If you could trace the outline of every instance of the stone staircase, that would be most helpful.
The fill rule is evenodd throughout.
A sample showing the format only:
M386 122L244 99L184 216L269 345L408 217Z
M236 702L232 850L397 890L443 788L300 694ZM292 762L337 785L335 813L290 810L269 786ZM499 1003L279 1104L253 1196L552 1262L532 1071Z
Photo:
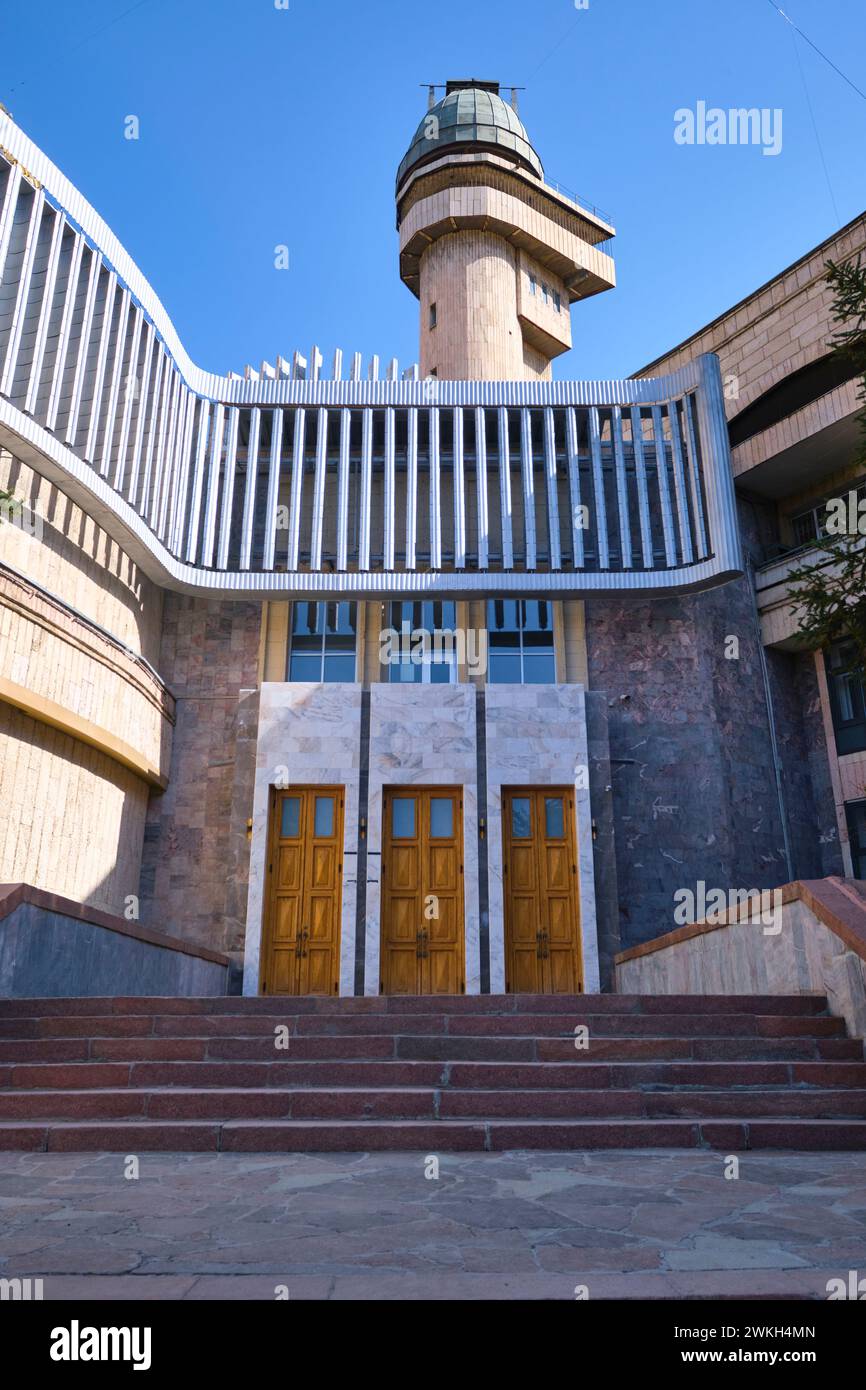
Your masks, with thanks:
M815 996L509 996L474 997L306 998L85 998L0 1001L0 1148L39 1151L314 1151L664 1148L866 1150L866 1066L862 1041L846 1037L844 1022L828 1014L826 999ZM575 1028L589 1028L587 1048L575 1047Z

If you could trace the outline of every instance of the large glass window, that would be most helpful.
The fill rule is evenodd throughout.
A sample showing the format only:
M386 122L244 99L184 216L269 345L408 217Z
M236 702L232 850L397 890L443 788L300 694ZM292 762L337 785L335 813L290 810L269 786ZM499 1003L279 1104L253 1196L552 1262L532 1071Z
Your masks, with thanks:
M831 707L836 739L837 753L844 754L866 750L866 693L863 667L858 662L856 647L852 641L836 643L826 654L826 663Z
M388 651L388 677L391 682L406 683L454 683L457 677L456 646L456 604L451 601L393 601L388 607L389 646Z
M488 600L489 677L490 683L531 684L555 683L556 677L552 603L545 600L496 600Z
M320 603L298 602L293 605L293 613L288 675L289 681L306 682L350 682L355 680L356 670L357 610L356 603Z

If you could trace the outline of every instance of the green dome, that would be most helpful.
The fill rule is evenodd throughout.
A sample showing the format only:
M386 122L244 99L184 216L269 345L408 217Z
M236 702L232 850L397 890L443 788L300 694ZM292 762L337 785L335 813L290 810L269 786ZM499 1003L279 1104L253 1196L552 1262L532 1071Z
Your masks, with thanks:
M398 169L397 182L398 188L410 170L441 155L469 146L481 146L514 158L538 177L544 178L542 164L530 142L524 126L511 106L497 92L481 86L467 86L451 91L426 113L419 125L409 149ZM434 117L438 122L438 138L430 138L437 128L431 125Z

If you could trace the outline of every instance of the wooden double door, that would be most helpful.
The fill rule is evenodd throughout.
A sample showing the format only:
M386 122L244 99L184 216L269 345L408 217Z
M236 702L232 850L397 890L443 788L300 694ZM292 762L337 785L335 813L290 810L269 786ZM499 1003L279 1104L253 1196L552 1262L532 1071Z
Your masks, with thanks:
M505 904L506 990L510 992L541 993L578 993L583 989L576 843L573 789L548 787L503 788L502 801L503 833L503 885Z
M381 992L387 994L457 994L465 992L463 821L462 790L455 787L405 787L384 788L381 889Z
M268 885L262 948L261 993L266 994L304 995L336 995L339 991L339 957L341 906L344 793L342 787L297 787L272 792L267 881Z

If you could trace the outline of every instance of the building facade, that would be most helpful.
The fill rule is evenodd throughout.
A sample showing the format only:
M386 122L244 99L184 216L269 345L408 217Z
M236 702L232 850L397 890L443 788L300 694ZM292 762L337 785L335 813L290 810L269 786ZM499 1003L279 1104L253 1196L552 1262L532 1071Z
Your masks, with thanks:
M697 886L759 888L856 868L848 842L859 834L862 688L835 678L833 660L799 650L785 586L788 547L816 542L805 519L840 478L848 483L857 387L828 368L829 301L822 261L862 245L863 218L652 368L618 382L552 381L551 361L571 346L571 307L615 286L611 222L549 184L523 125L494 82L453 81L424 116L397 173L400 275L419 303L419 367L336 358L327 375L318 350L220 378L189 360L156 294L97 213L4 113L0 124L0 485L14 500L0 529L0 882L23 882L232 956L245 993L587 992L610 986L613 954L670 928L676 892Z

